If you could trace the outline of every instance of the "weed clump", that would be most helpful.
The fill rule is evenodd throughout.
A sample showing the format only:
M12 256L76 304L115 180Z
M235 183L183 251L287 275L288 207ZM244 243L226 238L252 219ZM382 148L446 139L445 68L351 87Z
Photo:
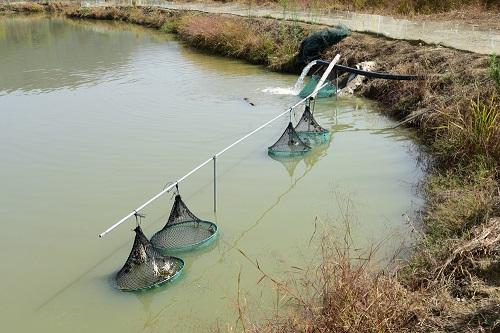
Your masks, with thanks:
M186 15L181 18L177 27L178 34L192 46L219 54L244 59L255 64L262 64L276 70L287 70L298 51L300 42L307 32L304 28L297 25L292 26L284 25L273 20L263 20L243 19L226 16L200 15Z
M490 76L494 81L496 85L498 90L500 91L500 58L499 60L496 54L492 54L490 59L490 63L489 72Z
M330 232L325 232L319 242L319 262L304 270L304 275L293 281L281 281L271 277L247 257L254 265L279 291L288 304L294 304L290 312L280 313L263 323L257 324L250 322L243 325L251 328L247 331L264 333L273 332L277 333L294 332L399 332L413 331L416 326L424 326L427 311L424 297L416 292L410 292L401 285L395 275L376 268L373 258L375 252L368 252L361 254L353 249L348 234L342 242L333 237Z
M37 3L31 2L25 2L27 3L22 2L24 3L8 4L8 3L2 6L0 6L0 13L37 13L44 12L46 8L42 5Z
M468 107L463 110L460 109L453 113L443 113L447 119L446 124L437 129L437 137L434 147L442 157L447 159L447 162L465 163L476 158L484 158L493 167L500 159L500 126L499 109L500 101L496 92L491 92L490 97L485 97L479 96L471 100Z
M164 22L162 26L160 27L160 31L164 32L165 33L177 33L178 25L179 22L177 20L173 19L172 20L168 20Z

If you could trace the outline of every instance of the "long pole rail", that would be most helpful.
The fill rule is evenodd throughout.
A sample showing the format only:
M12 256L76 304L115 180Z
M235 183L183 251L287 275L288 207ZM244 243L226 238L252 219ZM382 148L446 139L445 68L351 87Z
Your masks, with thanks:
M216 173L215 165L217 158L227 151L251 136L264 128L273 122L287 114L297 107L305 102L322 88L328 84L324 84L318 89L317 89L312 93L270 120L229 145L199 165L157 194L117 222L98 235L101 238L113 230L131 217L139 213L139 212L169 191L181 182L200 169L211 162L214 162L214 182L216 181L215 177ZM214 210L216 208L216 188L214 183Z

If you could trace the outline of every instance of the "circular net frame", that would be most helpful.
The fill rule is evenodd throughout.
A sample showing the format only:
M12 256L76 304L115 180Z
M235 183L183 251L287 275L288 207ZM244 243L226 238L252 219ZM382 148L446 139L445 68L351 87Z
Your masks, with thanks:
M150 242L143 233L139 225L134 230L136 234L131 252L126 262L116 276L116 283L118 288L124 291L138 291L155 287L172 280L179 276L184 266L184 262L179 258L161 255L155 250Z
M201 220L192 213L181 199L180 195L177 195L168 220L164 228L152 236L151 242L155 248L163 251L168 250L172 251L179 250L186 250L194 248L206 243L215 238L217 231L217 226L211 222Z
M287 156L300 155L305 153L311 150L311 147L301 140L299 136L295 130L291 122L290 122L284 132L278 140L271 146L268 149L269 154L272 154L276 156Z

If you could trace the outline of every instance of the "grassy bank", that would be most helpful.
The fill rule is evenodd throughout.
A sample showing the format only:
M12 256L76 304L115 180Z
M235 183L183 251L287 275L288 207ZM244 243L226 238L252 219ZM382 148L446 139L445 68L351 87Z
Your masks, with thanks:
M419 138L433 158L424 187L427 202L421 223L414 225L420 235L412 258L395 271L375 271L364 261L352 261L346 247L333 245L331 240L324 240L322 264L314 270L320 273L301 281L301 291L308 290L299 296L294 289L278 281L274 282L296 305L290 310L262 324L243 319L250 330L262 332L349 332L456 331L492 331L500 327L500 205L499 181L500 177L500 65L498 60L490 57L421 43L386 39L359 33L353 33L340 42L324 51L321 57L330 60L336 52L341 54L343 64L352 65L362 61L376 61L379 70L397 73L425 75L426 81L399 82L375 79L368 80L359 93L379 102L386 115L400 119L419 114L409 125L415 128ZM73 18L117 20L133 23L177 34L179 38L194 47L218 54L235 57L279 71L300 72L294 61L301 41L310 33L324 27L262 18L247 18L147 8L80 8L55 4L46 5L26 4L0 6L0 13L45 12L66 15Z

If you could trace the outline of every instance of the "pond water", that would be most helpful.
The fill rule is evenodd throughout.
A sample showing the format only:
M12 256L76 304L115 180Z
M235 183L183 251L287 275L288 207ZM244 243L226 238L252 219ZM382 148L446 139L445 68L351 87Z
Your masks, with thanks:
M309 242L318 225L342 228L341 219L348 203L354 244L365 248L392 235L382 251L390 254L410 234L404 214L411 215L423 205L415 187L423 175L409 131L403 129L378 131L395 123L380 115L373 103L357 98L320 100L315 108L318 121L332 132L331 140L297 161L282 163L267 156L267 149L280 135L289 120L285 116L221 157L219 161L218 212L212 213L212 169L208 166L181 184L180 189L187 204L200 217L217 222L221 233L217 242L202 251L181 255L187 264L183 276L172 284L144 293L124 293L113 288L113 276L127 258L133 240L132 219L101 240L96 236L116 221L215 152L298 101L297 96L263 93L266 88L293 86L296 76L271 73L260 67L194 52L169 36L133 26L114 23L76 21L34 16L0 19L0 173L1 177L0 208L4 228L0 236L1 278L0 291L0 319L4 332L202 332L218 324L222 327L235 322L238 275L241 271L241 290L251 307L263 312L273 308L275 295L268 283L255 284L260 276L239 252L239 248L275 277L287 277L292 266L304 266L314 253L317 241ZM145 210L144 230L148 237L163 226L173 203L170 193Z

